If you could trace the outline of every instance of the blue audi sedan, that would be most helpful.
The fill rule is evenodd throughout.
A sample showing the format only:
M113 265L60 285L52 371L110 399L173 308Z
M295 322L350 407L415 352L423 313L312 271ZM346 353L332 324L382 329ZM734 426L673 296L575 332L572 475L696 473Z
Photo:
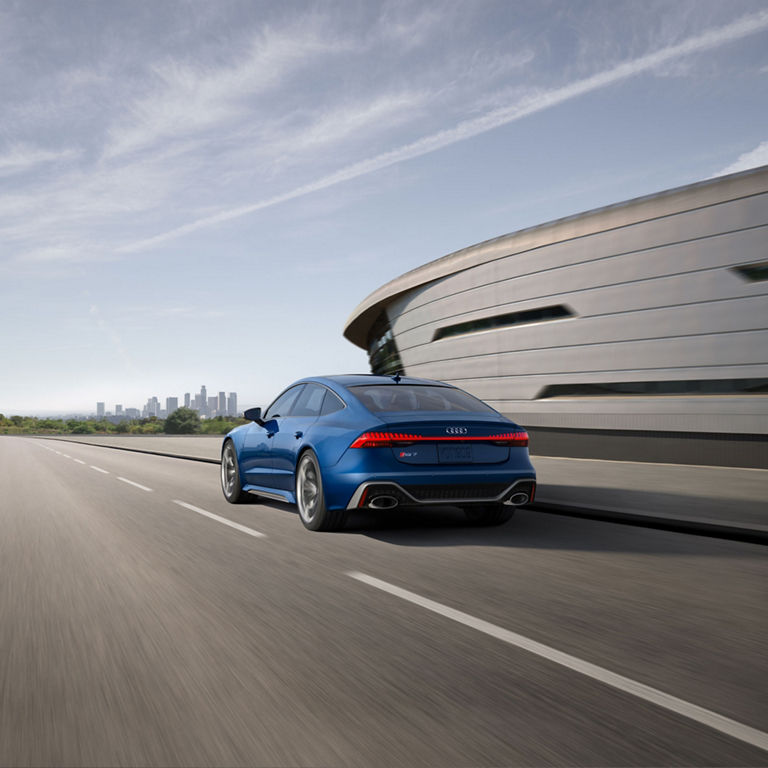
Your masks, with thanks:
M536 476L528 454L528 435L525 430L475 397L454 386L437 381L400 376L344 375L304 378L285 389L264 412L254 407L243 414L251 422L234 429L224 438L221 460L221 483L225 498L231 503L241 503L251 495L297 504L303 526L316 532L341 529L350 509L386 510L441 505L462 507L469 521L478 525L499 525L509 520L515 508L534 499Z

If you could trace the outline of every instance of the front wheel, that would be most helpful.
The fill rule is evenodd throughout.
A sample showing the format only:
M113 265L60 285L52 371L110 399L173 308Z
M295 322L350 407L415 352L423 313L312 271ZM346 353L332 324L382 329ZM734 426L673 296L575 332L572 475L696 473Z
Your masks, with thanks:
M221 465L221 482L223 494L228 502L233 504L245 502L250 494L242 490L240 479L238 462L235 447L231 441L227 441L222 452Z
M514 513L514 508L510 508L500 505L487 505L483 506L470 506L463 508L469 524L479 526L499 526L509 521Z
M303 524L307 529L314 531L334 531L342 527L345 521L346 514L345 510L328 510L324 496L322 478L317 458L312 451L308 449L300 458L296 473L296 499L300 517Z

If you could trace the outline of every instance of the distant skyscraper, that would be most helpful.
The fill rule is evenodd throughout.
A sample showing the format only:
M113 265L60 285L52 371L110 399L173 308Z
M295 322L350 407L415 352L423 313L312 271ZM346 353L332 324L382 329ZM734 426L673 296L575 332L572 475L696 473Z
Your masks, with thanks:
M140 410L136 408L126 408L125 413L126 417L130 419L136 419L140 418L141 414Z
M201 385L200 398L200 410L202 414L207 416L209 411L208 407L208 403L207 390L205 385Z
M191 398L191 397L190 393L185 393L184 398L184 407L186 408L190 408Z
M193 404L191 407L196 411L200 411L201 409L201 403L200 396L199 394L195 394Z
M227 414L227 410L226 395L224 391L220 391L218 395L217 411L217 415L221 416Z
M147 417L158 416L160 411L159 401L157 397L153 396L154 397L149 398L146 405L144 409L144 416Z
M166 397L166 413L169 415L178 409L178 397Z
M237 403L237 392L230 392L228 398L227 409L228 415L234 416L238 416Z
M96 412L97 418L103 418L105 414L105 402L96 402Z
M122 417L123 415L123 408L122 404L116 404L115 407L115 416L118 417Z
M218 399L215 395L207 398L207 415L213 416L217 409L218 403Z

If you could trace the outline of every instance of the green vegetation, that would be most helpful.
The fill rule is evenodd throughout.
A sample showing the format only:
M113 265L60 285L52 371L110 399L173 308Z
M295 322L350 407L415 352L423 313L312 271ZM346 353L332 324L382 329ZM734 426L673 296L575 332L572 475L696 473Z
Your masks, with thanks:
M190 434L200 432L201 426L201 421L197 412L189 408L184 407L180 407L166 418L165 423L165 432L168 434Z
M134 420L124 420L114 423L104 419L91 418L87 420L42 418L26 416L15 416L7 417L0 413L0 434L17 435L21 434L34 435L57 435L72 434L77 435L136 434L140 435L163 434L225 434L235 427L248 422L243 419L220 417L201 421L196 411L181 407L164 420L156 417Z

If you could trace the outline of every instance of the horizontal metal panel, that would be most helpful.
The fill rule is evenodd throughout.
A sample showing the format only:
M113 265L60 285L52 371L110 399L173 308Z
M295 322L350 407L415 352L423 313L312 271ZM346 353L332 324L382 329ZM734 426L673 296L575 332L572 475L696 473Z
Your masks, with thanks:
M649 283L635 283L597 288L576 293L563 292L546 298L508 304L502 307L490 307L480 311L462 313L449 318L433 317L426 324L403 331L399 322L394 323L398 346L403 349L430 343L437 329L455 323L478 318L489 317L506 312L525 310L560 303L571 308L580 319L596 315L605 316L610 314L647 310L653 312L660 308L672 307L676 305L689 305L703 313L709 310L709 305L725 301L755 300L756 296L763 301L768 294L768 283L747 283L730 272L719 270L662 278Z
M534 350L475 356L449 361L410 364L407 356L402 359L409 375L440 379L473 378L480 376L504 376L602 371L621 369L677 368L738 365L747 362L760 364L768 362L768 330L672 339L660 339L648 341L628 341L543 350Z
M591 429L653 429L662 431L703 432L714 434L768 434L768 398L759 396L748 399L756 401L746 410L740 408L730 400L718 398L702 398L701 402L665 403L661 397L656 404L645 405L639 402L626 401L623 408L614 407L607 401L583 403L575 402L559 404L558 408L544 410L540 402L508 402L493 406L502 413L525 426L538 426Z
M629 396L615 397L565 398L547 403L546 412L555 414L560 413L587 413L624 414L628 413L673 415L678 413L701 414L729 413L764 417L768 415L768 395L747 395L743 396L700 396L696 397L682 396L635 397ZM489 404L498 410L506 410L521 407L528 412L543 410L541 401L520 401L506 400L498 401L488 400Z
M706 412L646 413L628 411L621 413L606 413L595 403L595 410L590 412L553 412L536 410L531 403L522 403L517 407L499 409L501 413L525 427L539 427L585 429L691 432L711 434L768 434L768 415L730 413L717 408L717 404L713 404L712 409Z
M652 302L657 282L670 276L682 278L677 287L679 293L673 303L685 303L688 295L688 281L706 270L716 270L716 279L722 285L723 297L767 292L766 284L748 282L727 268L735 264L755 262L765 258L768 227L758 230L711 238L695 243L686 243L648 252L621 255L600 261L572 265L552 270L506 279L500 283L480 280L473 270L447 278L438 286L443 294L434 294L435 301L425 305L422 294L410 300L403 297L390 315L394 322L393 330L398 336L413 328L438 319L468 315L472 312L489 312L491 307L508 306L512 312L512 303L537 301L549 303L556 297L583 315L577 295L601 287L634 285L648 294L648 300ZM607 311L600 308L593 308L600 312Z
M761 296L752 298L710 303L705 305L671 307L586 318L577 317L491 330L451 337L409 348L397 338L402 360L410 366L443 361L449 364L463 358L535 350L549 350L551 355L559 355L564 348L571 346L588 347L606 343L650 339L670 339L707 334L721 334L768 329L768 297ZM761 350L756 347L768 340L756 337L750 342L752 346L742 350L745 357L761 352L768 358L768 349Z
M744 378L768 378L768 363L732 366L706 366L681 369L680 368L635 370L617 370L553 373L544 375L510 376L505 377L476 375L462 378L452 378L446 373L441 380L454 384L489 402L510 399L533 399L546 385L565 384L583 384L612 382L727 379ZM522 396L518 394L527 384L529 388L530 396ZM540 402L542 408L548 407L555 399L549 399Z
M688 253L693 256L693 262L697 267L703 256L695 256L703 246L702 241L750 237L750 230L740 231L747 227L765 227L768 223L768 194L638 224L546 246L522 253L517 253L458 272L428 286L414 297L410 310L456 291L493 283L528 274L535 274L566 267L572 275L591 265L598 270L607 258L612 262L620 260L632 270L638 270L637 276L687 270ZM642 266L656 251L671 249L669 257L675 262L650 273ZM714 246L725 251L711 266L728 264L741 260L738 250L746 246L740 245L729 254L730 246ZM760 236L765 243L764 230ZM627 278L635 277L631 271Z

